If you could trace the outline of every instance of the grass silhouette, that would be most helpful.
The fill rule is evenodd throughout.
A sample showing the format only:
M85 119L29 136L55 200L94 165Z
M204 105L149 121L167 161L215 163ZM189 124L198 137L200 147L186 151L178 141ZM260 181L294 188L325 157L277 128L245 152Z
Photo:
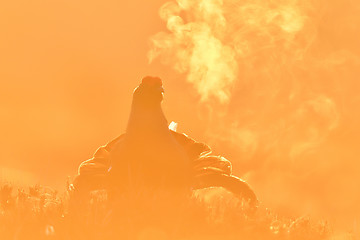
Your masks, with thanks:
M314 222L304 217L291 219L281 218L269 210L260 206L256 212L249 212L245 203L238 199L222 188L212 188L194 191L190 197L168 192L159 192L147 190L121 194L115 199L111 199L105 190L94 191L80 199L71 199L68 190L60 193L52 189L38 185L25 188L16 187L9 184L2 184L0 191L0 239L120 239L158 240L165 239L279 239L314 240L331 239L331 230L326 222Z

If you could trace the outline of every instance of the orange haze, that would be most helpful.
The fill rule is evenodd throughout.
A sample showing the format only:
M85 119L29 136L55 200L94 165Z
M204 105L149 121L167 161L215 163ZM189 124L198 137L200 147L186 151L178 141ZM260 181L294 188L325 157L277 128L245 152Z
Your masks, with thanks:
M168 119L179 123L178 130L208 144L233 162L234 172L248 181L254 188L263 204L286 214L308 214L328 219L335 224L355 228L360 215L360 177L359 173L360 113L359 81L360 65L360 3L348 0L314 1L309 0L255 1L216 0L210 1L179 0L165 4L164 0L148 1L47 1L41 0L25 1L3 1L0 11L0 109L1 119L0 180L13 179L26 173L26 183L31 184L38 182L59 188L65 185L66 177L75 175L80 162L91 157L95 150L124 131L129 114L132 92L144 75L158 75L163 79L165 91L164 112Z

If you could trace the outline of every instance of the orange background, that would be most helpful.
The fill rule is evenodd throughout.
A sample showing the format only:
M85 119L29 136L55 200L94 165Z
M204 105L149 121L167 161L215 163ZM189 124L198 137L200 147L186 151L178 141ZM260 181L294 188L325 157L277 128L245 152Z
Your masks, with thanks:
M223 106L199 103L199 96L183 74L178 74L158 61L148 65L149 37L157 32L165 30L165 25L158 16L158 10L165 1L49 1L24 1L14 0L2 2L0 9L0 114L1 118L0 133L0 163L3 179L8 178L21 182L21 178L25 178L28 184L40 183L58 188L64 187L67 176L74 176L80 162L91 157L96 149L124 131L130 107L132 91L144 75L158 75L164 80L165 92L164 111L170 121L179 122L179 131L187 133L195 139L209 143L215 150L231 160L234 166L234 173L247 179L265 205L290 214L311 214L328 218L339 224L353 224L360 212L358 205L360 198L359 155L360 130L359 63L360 46L358 4L348 1L331 1L318 26L319 39L314 48L319 54L333 50L349 52L354 56L351 61L340 54L326 60L336 62L326 72L308 74L301 71L294 73L302 77L307 86L327 95L336 103L339 119L338 126L310 150L294 160L280 153L288 147L283 144L271 149L271 141L277 141L282 136L264 137L261 147L250 155L241 145L246 141L243 134L239 139L231 134L231 123L256 122L258 131L266 130L272 123L281 121L282 113L278 108L270 106L264 110L264 102L250 95L255 87L259 91L272 91L260 86L250 86L246 89L234 89L232 102L227 107L236 110L218 118L217 112L222 113ZM293 139L302 138L304 126L315 123L311 118L295 123L296 128L288 137L289 145ZM262 114L255 114L237 119L242 109L263 109ZM279 97L269 104L276 106L286 101L284 97ZM320 128L322 124L321 119L315 125Z

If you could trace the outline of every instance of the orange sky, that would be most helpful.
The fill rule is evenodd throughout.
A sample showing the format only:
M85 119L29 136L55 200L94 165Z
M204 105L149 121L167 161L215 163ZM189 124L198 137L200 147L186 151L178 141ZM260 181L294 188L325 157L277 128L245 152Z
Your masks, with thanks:
M186 83L186 73L178 73L172 69L174 58L163 65L158 58L149 66L147 57L150 37L166 28L158 13L161 5L166 1L71 1L21 1L5 1L0 9L0 112L1 116L0 165L5 169L15 169L33 174L36 182L57 187L65 186L66 176L74 176L80 162L89 158L97 148L124 131L130 107L132 91L144 75L159 75L164 80L165 92L164 109L169 121L173 120L179 123L179 130L199 140L208 142L215 150L234 162L234 172L245 177L268 206L281 209L289 209L299 214L311 212L334 219L341 215L350 222L359 215L360 186L359 167L360 116L359 73L359 4L349 1L318 2L306 17L312 21L305 24L306 31L316 32L316 37L308 51L308 57L295 68L289 68L273 63L279 61L278 56L289 56L294 53L279 47L265 51L260 50L241 60L252 65L241 64L236 77L243 79L232 84L230 101L223 105L214 100L202 104L195 84ZM302 44L306 37L297 37L294 42ZM309 143L311 147L301 150L305 143ZM314 131L319 137L311 141ZM288 81L291 75L296 80ZM295 93L294 98L289 98L291 93ZM322 104L330 102L326 108ZM280 58L285 61L292 58Z

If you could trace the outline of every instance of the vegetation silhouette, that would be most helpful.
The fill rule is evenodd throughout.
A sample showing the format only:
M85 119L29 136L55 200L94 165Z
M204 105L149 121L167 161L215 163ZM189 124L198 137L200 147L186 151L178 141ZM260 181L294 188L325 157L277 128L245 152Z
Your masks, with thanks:
M176 240L185 239L191 240L212 239L220 239L224 240L239 239L307 240L326 240L335 239L329 225L324 221L316 222L308 217L300 217L288 218L282 217L261 206L253 217L248 216L236 198L221 197L205 202L194 196L182 199L158 193L154 194L145 193L148 197L138 205L145 192L128 194L123 198L119 198L117 202L119 212L117 218L113 217L113 211L108 208L108 200L106 191L91 191L88 200L81 202L82 209L74 209L70 207L71 203L68 192L58 192L52 189L38 185L34 186L19 186L3 183L0 187L0 239L35 240L47 239L60 240L89 240L108 239L165 240L172 239ZM135 203L138 208L128 208ZM356 239L349 234L348 238L340 239ZM212 191L208 189L197 191ZM175 209L173 203L177 204ZM171 202L167 202L170 198Z

